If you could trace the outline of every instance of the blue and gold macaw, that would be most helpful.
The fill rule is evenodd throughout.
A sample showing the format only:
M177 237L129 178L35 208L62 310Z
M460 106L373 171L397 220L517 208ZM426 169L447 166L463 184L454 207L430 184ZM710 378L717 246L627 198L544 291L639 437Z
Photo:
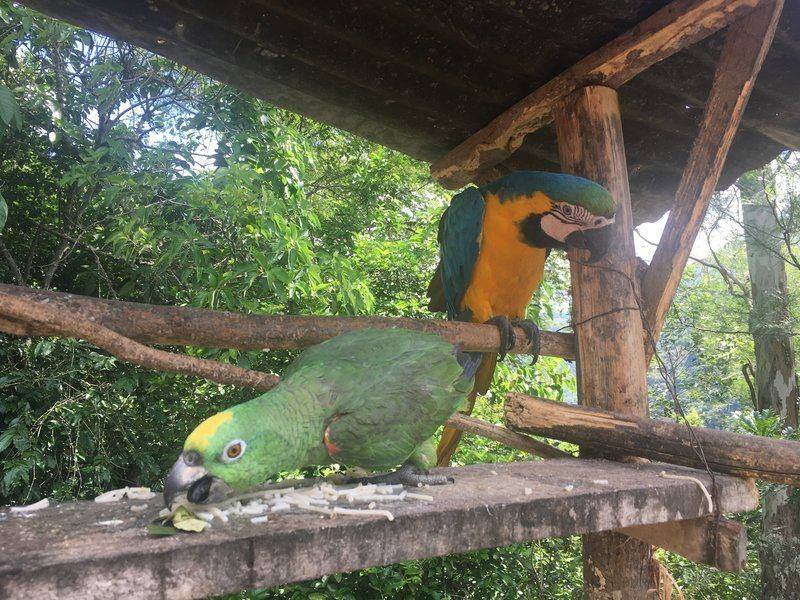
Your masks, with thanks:
M589 249L591 261L599 260L606 252L615 215L613 199L604 187L581 177L547 172L521 171L512 173L479 188L471 187L454 196L439 224L440 263L428 289L431 310L446 312L449 320L496 324L500 331L501 343L500 361L516 342L513 326L522 327L533 347L535 363L539 342L538 327L531 321L525 320L526 309L542 278L546 259L552 249L571 247ZM499 355L492 353L484 355L467 402L466 413L471 412L477 395L487 393ZM461 431L446 427L437 451L437 464L447 466L461 436Z

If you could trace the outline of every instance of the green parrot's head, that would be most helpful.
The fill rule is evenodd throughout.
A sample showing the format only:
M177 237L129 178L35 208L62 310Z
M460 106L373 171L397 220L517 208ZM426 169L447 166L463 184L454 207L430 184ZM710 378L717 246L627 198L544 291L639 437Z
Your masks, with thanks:
M256 418L257 405L251 401L213 415L198 425L185 441L182 453L171 469L165 481L164 492L165 505L170 506L176 496L185 492L188 500L196 504L219 501L231 492L241 490L258 484L281 470L279 462L286 440L281 435L264 427L264 419Z
M601 259L608 250L615 217L615 205L610 192L598 184L585 178L565 174L528 171L518 171L484 187L487 192L495 193L501 198L525 198L530 206L528 214L517 223L523 240L528 245L541 248L577 248L590 250L590 263Z

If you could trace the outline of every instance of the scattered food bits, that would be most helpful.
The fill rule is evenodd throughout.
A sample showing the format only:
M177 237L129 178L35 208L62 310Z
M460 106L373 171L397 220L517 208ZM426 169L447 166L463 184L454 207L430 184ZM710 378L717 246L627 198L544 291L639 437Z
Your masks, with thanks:
M533 492L532 488L528 487L527 487L525 488L524 489L524 493L527 497L527 495L531 495Z
M497 471L493 470L490 470L490 473L495 476L499 475L498 474Z
M372 484L338 488L329 483L321 483L310 487L273 489L251 492L230 498L220 504L204 506L174 506L174 511L164 509L158 514L163 523L151 525L153 535L170 535L176 533L175 528L190 531L201 531L216 518L225 523L233 516L248 516L254 525L268 522L268 513L284 512L294 509L302 512L319 513L321 518L332 518L338 515L365 516L381 516L391 521L395 518L392 512L380 507L380 503L392 502L395 506L399 502L414 500L433 502L435 497L427 494L407 492L402 484ZM337 501L366 507L345 507L332 504ZM170 520L173 527L167 526Z
M609 483L609 481L604 479L600 479L596 480L593 480L593 483L599 485L608 485Z
M411 499L429 501L433 501L434 497L430 495L417 493L405 492L405 497Z
M361 515L376 515L385 516L390 521L394 521L394 516L389 510L373 509L374 510L366 509L351 509L337 506L333 508L333 513L336 514Z
M568 491L572 491L574 489L574 485L571 484L564 487L564 490L570 492Z
M130 510L135 513L137 513L145 511L148 507L149 506L145 504L142 504L138 505L134 505L130 506Z
M122 524L123 524L123 520L117 519L111 519L113 520L109 520L101 521L97 522L97 525L106 526L116 526Z
M149 500L155 497L155 493L151 491L149 487L127 487L108 491L95 497L94 501L98 503L103 503L116 502L127 496L130 500Z
M28 513L37 511L49 507L50 503L48 497L35 503L24 506L15 506L10 508L10 513Z

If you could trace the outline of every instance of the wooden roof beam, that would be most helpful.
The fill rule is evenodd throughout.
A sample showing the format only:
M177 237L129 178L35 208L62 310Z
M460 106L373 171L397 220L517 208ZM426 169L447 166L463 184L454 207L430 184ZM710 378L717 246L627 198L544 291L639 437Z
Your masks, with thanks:
M643 317L654 338L658 338L693 245L702 223L757 76L773 38L783 5L783 0L767 0L759 8L732 25L728 32L715 74L714 80L698 135L694 143L660 242L642 279ZM649 340L646 346L648 361L652 356L653 348Z
M514 105L437 161L431 165L431 174L445 187L455 189L475 180L481 172L498 164L519 148L525 136L553 121L551 111L559 100L581 87L588 85L599 85L617 88L647 68L684 48L705 38L736 20L767 0L676 0L629 31L583 59Z

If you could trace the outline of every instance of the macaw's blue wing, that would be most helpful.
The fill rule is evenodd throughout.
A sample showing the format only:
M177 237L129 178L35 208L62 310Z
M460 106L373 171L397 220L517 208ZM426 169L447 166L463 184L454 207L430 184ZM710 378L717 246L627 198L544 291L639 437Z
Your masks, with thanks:
M446 310L449 320L470 320L469 313L461 310L460 304L470 282L480 249L480 241L485 210L485 202L479 189L472 187L454 196L450 205L441 218L439 225L438 240L440 247L440 264L427 293L431 299L431 308L435 310Z

